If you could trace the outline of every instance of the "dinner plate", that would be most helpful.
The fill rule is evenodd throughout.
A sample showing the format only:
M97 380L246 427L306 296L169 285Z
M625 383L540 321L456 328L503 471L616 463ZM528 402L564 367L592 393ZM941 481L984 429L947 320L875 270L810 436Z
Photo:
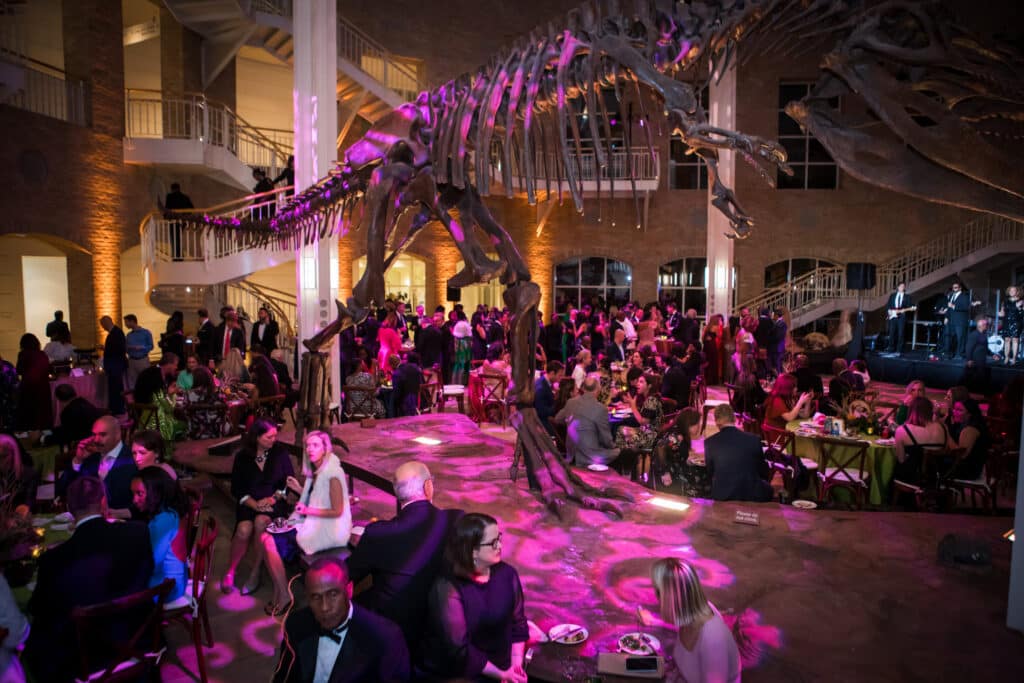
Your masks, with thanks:
M801 500L794 500L791 505L799 509L809 510L816 509L817 505L812 501L800 499Z
M353 526L351 530L351 533L355 535L362 535L365 531L365 527L361 526Z
M56 515L53 520L53 521L57 523L71 523L74 519L73 515L67 512Z
M595 472L606 472L609 468L608 466L603 464L594 463L587 466L588 469Z
M549 639L554 642L567 645L576 645L582 643L589 637L589 633L587 629L579 625L566 623L567 624L560 624L551 628L548 633Z
M54 531L68 531L71 527L71 523L62 523L60 524L52 524L48 527Z
M649 634L638 632L632 632L623 635L618 640L618 647L621 652L633 655L652 655L661 649L661 643L656 637Z

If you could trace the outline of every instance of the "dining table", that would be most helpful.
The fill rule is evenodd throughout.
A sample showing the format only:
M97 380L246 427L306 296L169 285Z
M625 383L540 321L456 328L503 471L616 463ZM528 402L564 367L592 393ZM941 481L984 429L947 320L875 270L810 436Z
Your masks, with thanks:
M624 625L619 628L615 627L600 629L593 627L586 640L577 644L562 644L551 640L531 645L527 653L528 662L525 668L530 681L545 681L552 682L575 681L586 682L599 680L603 683L623 683L631 681L665 680L662 678L616 675L598 672L598 661L600 652L619 652L618 640L621 635L638 630L632 625ZM671 643L672 633L667 629L654 626L643 626L643 632L654 636L662 647L654 655L665 658L665 672L674 669L670 647L668 653L664 650Z
M893 439L884 439L878 434L860 434L854 437L849 437L852 452L858 442L866 441L870 444L866 453L865 471L870 474L869 485L869 503L874 506L881 506L888 498L894 476L895 467L897 462ZM787 423L786 430L795 434L795 447L797 457L809 458L821 465L821 450L816 442L825 436L821 433L803 426L808 421L804 419L797 419ZM837 456L843 457L843 450L839 450Z
M38 552L49 550L70 538L73 532L73 523L65 512L61 515L37 515L32 518L33 526L42 532L38 545ZM32 578L24 585L11 588L18 607L24 613L35 587L36 577L34 573Z

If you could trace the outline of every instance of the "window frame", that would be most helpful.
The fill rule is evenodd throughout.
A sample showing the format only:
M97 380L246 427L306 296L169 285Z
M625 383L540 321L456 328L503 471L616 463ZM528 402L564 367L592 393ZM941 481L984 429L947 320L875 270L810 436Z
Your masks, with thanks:
M632 264L611 257L595 256L576 256L568 258L552 266L552 284L553 310L559 313L566 303L573 304L577 309L590 300L582 301L584 291L590 296L595 293L605 301L607 306L609 299L609 292L618 292L624 289L628 290L627 301L632 299ZM603 263L601 283L591 282L584 282L584 264L591 259L601 259ZM558 269L566 267L574 261L576 262L575 283L558 284ZM625 273L626 285L609 280L609 265L612 263L620 264L626 269ZM560 293L574 293L572 297L560 297Z
M794 180L777 170L776 188L780 190L838 190L840 185L840 168L836 161L810 131L800 129L799 133L783 132L780 122L785 118L789 119L784 107L795 99L782 96L785 88L803 87L805 97L813 89L814 83L809 81L795 80L781 80L778 85L777 96L778 103L776 123L776 139L787 151L789 165L797 174L802 173L802 186L786 186ZM834 168L835 185L828 187L810 185L811 168ZM830 161L810 161L812 145L820 146ZM795 147L798 142L802 142L802 160L794 160L786 141ZM832 98L831 102L838 109L840 105L840 98Z

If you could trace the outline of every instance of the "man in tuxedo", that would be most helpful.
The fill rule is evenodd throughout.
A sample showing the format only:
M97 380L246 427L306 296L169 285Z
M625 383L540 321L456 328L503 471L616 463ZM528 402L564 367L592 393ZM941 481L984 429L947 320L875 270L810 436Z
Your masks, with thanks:
M356 604L395 622L402 630L412 651L422 637L427 617L427 597L431 587L443 568L445 542L455 522L465 513L460 509L443 510L433 505L434 481L428 468L420 462L410 461L399 466L394 474L393 480L399 511L394 519L375 522L368 526L347 562L353 584L358 585L369 578L371 586L357 595Z
M962 290L962 284L958 281L954 281L951 288L951 292L948 297L946 309L947 321L947 353L952 357L963 359L966 355L966 348L967 336L971 307L970 296Z
M98 477L104 484L106 492L106 500L114 510L127 510L132 502L131 481L138 471L129 447L121 443L121 430L118 422L113 416L103 416L93 424L91 437L80 441L74 457L69 465L56 481L55 492L57 497L63 498L73 482L81 477L88 476Z
M620 449L615 446L611 431L607 407L596 399L601 386L597 378L587 377L582 384L581 395L570 399L566 404L552 419L555 424L567 424L567 454L577 466L582 467L592 464L609 464L619 456Z
M103 360L103 369L107 379L108 399L108 404L111 414L120 415L126 413L126 407L123 395L125 388L125 376L127 368L127 351L125 333L115 324L110 316L103 316L100 320L101 327L108 333L104 343Z
M545 428L549 433L554 433L549 419L555 415L555 403L554 386L562 376L564 367L560 361L552 360L546 364L545 373L535 381L535 401L534 406L538 417Z
M273 679L274 683L391 683L408 681L410 676L410 657L402 632L394 622L352 603L353 586L344 562L333 557L326 557L315 560L303 578L309 606L292 612L286 620L279 662Z
M252 326L250 346L261 345L267 353L271 352L278 347L279 325L275 320L271 319L269 311L266 307L259 307L257 323Z
M442 334L432 318L425 317L420 319L420 327L416 336L415 347L421 358L422 368L431 369L435 365L440 366L442 361L443 341Z
M906 318L906 314L902 309L910 308L914 305L911 297L906 292L906 284L901 282L894 293L890 295L887 305L889 349L890 352L901 353L903 348Z
M153 573L154 561L147 526L137 523L111 523L106 520L107 506L103 482L95 476L82 476L72 483L67 492L68 510L77 523L70 539L43 553L38 562L37 584L26 609L32 618L32 629L26 645L25 658L37 681L67 681L77 673L78 657L78 639L70 615L73 607L99 604L145 589ZM119 640L131 636L138 624L114 622L88 643L92 661L102 664L113 635Z
M678 310L674 301L670 301L666 304L667 316L665 321L668 334L674 338L674 331L682 322L682 317Z
M231 348L238 348L243 358L246 353L245 335L240 325L236 311L229 306L222 310L222 322L214 329L214 353L213 358L216 363L221 362Z
M198 322L198 326L196 335L198 340L195 351L200 360L201 364L207 364L214 355L214 343L215 327L209 319L209 314L207 308L201 308L197 310Z
M759 437L742 431L735 427L735 416L731 406L726 403L714 407L715 424L719 426L719 432L705 440L705 455L707 470L711 480L711 498L722 501L733 500L756 502L766 502L771 500L773 495L772 489L766 478L769 472Z
M621 327L615 330L613 337L613 341L607 348L607 353L608 357L612 362L625 363L628 353L626 346L626 331Z

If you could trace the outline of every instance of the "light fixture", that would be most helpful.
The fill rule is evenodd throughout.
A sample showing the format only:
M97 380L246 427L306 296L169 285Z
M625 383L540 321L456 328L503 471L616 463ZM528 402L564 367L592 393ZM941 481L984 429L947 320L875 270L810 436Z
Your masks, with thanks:
M1011 529L1002 535L1003 537L1011 542L1015 542L1015 529Z
M670 510L683 511L687 510L690 506L690 504L677 500L658 496L654 496L647 501L654 506Z
M422 445L433 446L439 445L443 443L441 440L433 438L420 436L422 437L413 437L412 441L416 442Z

